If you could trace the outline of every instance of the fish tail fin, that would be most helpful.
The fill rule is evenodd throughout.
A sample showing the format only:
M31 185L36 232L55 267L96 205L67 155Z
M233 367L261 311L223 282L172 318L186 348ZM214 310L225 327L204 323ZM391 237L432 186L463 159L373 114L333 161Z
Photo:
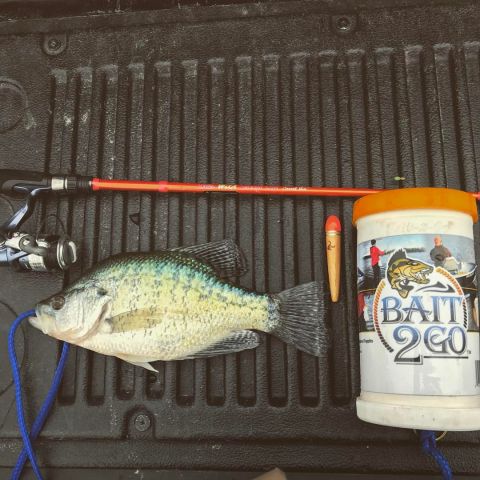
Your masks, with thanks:
M328 346L328 334L325 322L325 304L321 297L319 286L316 282L311 282L284 291L278 294L272 296L277 304L276 312L277 320L271 333L287 343L291 344L300 350L315 356L319 356Z

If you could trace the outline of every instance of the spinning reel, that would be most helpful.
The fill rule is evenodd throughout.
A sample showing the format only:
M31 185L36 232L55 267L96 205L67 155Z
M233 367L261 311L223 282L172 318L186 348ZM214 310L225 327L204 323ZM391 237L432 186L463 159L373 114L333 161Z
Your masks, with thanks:
M0 228L0 266L10 266L17 270L45 272L57 270L67 270L77 259L77 246L66 234L58 235L42 233L35 235L28 234L19 230L21 226L32 214L36 199L39 195L51 192L73 194L91 190L89 178L74 175L60 176L47 176L33 172L24 172L13 170L0 170L0 193L13 197L24 198L25 202Z

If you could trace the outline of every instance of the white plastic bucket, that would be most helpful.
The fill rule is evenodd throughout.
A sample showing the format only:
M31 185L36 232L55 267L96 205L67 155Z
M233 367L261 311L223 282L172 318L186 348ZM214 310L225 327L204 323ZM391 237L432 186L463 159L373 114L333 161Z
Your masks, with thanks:
M354 222L357 227L358 305L361 381L361 393L357 401L357 413L360 419L377 424L408 428L435 430L480 430L480 343L475 258L473 236L473 222L477 220L476 201L467 193L446 189L401 189L368 196L357 201L354 208Z

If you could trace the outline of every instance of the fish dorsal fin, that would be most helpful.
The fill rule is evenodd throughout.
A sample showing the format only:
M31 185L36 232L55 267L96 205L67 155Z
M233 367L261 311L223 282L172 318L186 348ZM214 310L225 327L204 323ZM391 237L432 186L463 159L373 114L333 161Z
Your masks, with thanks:
M248 268L246 259L244 253L234 241L227 239L221 241L213 242L197 245L172 249L172 251L186 254L194 257L210 265L220 277L240 276L247 272Z
M249 330L241 330L233 333L220 341L219 341L200 351L185 357L180 358L177 360L182 360L208 357L239 352L248 349L256 348L260 342L260 338L258 334Z
M406 253L404 249L397 249L390 258L389 261L389 265L390 265L394 262L400 259L406 259Z

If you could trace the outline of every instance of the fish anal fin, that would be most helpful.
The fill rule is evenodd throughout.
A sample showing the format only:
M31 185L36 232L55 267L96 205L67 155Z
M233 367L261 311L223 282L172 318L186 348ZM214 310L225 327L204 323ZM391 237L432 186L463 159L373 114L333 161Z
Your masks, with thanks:
M235 332L221 340L198 352L179 359L177 360L182 360L209 357L239 352L244 350L256 348L260 342L260 338L258 334L249 330L241 330Z
M184 253L203 261L212 267L218 275L222 277L239 276L247 272L248 268L246 259L244 253L236 243L231 239L224 240L197 245L177 248L172 251Z

